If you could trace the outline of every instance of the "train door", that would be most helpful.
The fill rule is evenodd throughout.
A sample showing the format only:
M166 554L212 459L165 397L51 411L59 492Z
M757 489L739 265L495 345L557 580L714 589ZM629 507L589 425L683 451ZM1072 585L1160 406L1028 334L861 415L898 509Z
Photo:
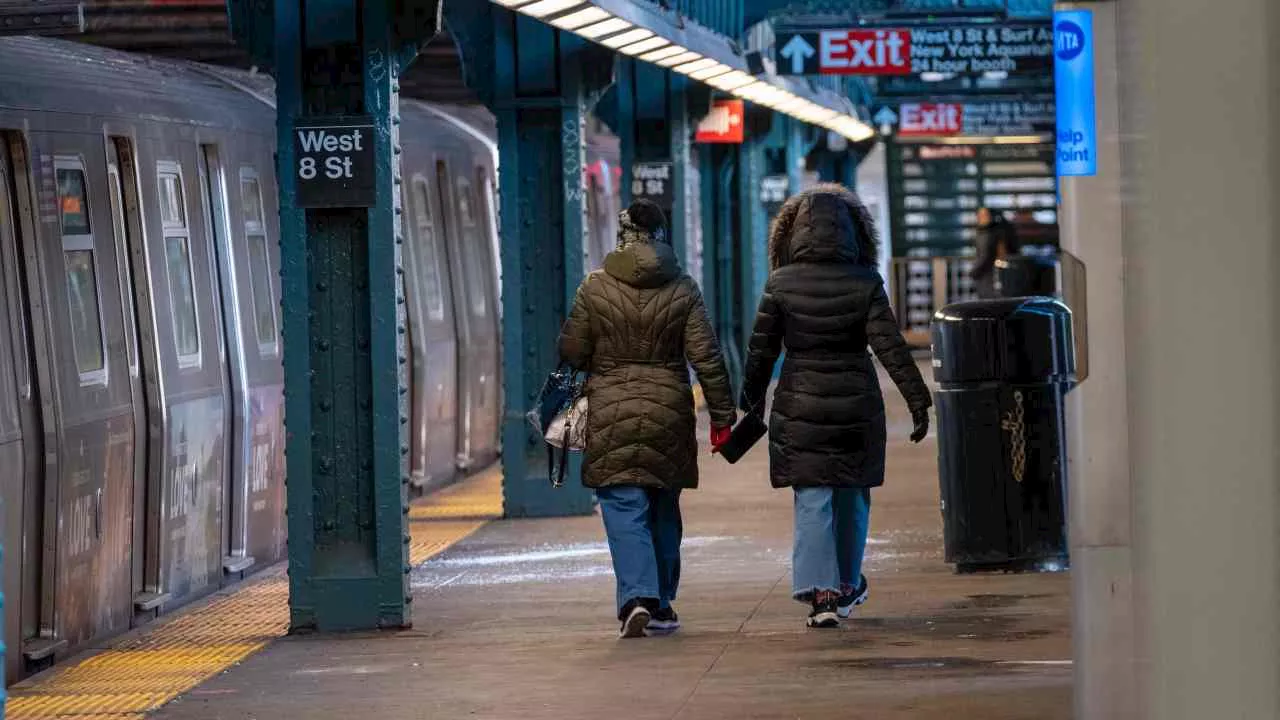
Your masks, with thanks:
M0 467L7 469L0 476L0 499L3 503L4 576L4 637L14 650L6 654L5 676L12 682L22 671L22 652L15 651L39 632L39 592L41 557L41 501L43 480L38 401L32 367L32 349L25 310L28 304L23 288L18 237L23 222L30 229L31 216L19 217L14 191L16 181L6 144L0 142Z
M253 445L248 371L245 345L241 331L243 324L235 248L227 206L228 198L224 173L216 145L206 144L200 147L199 165L200 185L205 215L205 227L217 300L214 315L218 319L220 355L228 377L223 386L224 407L230 408L230 424L225 456L229 462L226 475L229 485L224 494L223 570L230 575L250 568L256 560L249 554L249 476L253 460Z
M145 554L146 480L148 444L147 432L147 405L138 337L141 319L136 310L132 266L132 249L139 241L140 225L136 218L136 204L130 205L125 199L132 196L128 186L137 187L132 163L122 163L121 156L129 153L129 140L125 138L111 138L107 145L108 161L108 190L118 268L118 283L125 315L132 327L125 339L134 425L136 432L132 489L134 522L132 529L131 589L135 598L142 589L141 573Z
M436 166L436 188L439 198L441 230L447 252L447 260L444 265L451 279L456 335L458 342L456 384L459 423L456 453L458 467L464 471L470 469L474 464L472 443L477 404L478 368L472 367L476 329L472 308L472 286L467 275L468 267L457 208L457 201L452 185L453 177L445 160L439 160Z
M456 179L458 217L462 244L461 255L466 267L465 275L468 288L468 311L472 328L468 362L474 404L469 425L469 454L473 463L480 466L486 465L497 458L499 427L501 411L499 370L501 362L499 328L496 310L497 301L495 261L491 254L489 235L495 223L490 222L490 205L483 200L490 182L486 169L476 168L474 182L461 174Z
M106 158L101 136L54 132L36 139L39 155L38 189L41 235L36 251L24 242L31 313L43 322L37 365L46 367L40 376L45 467L40 637L24 646L24 655L33 665L43 663L64 644L75 648L92 638L128 628L131 617L132 524L135 427L125 344L134 325L125 315L116 286L118 274L107 188ZM9 154L17 175L27 165L24 144L12 142Z
M408 281L412 355L411 445L413 481L419 485L437 485L451 480L456 473L459 442L459 404L457 392L459 334L454 318L456 310L445 242L443 215L433 198L428 179L422 175L412 177L409 207L411 240L406 260Z

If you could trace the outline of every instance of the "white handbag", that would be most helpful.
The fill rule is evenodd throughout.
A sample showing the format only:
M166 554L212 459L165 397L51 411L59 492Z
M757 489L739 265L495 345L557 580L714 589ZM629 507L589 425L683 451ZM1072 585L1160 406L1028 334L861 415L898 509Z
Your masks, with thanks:
M588 402L585 394L576 399L568 408L555 416L546 431L544 437L547 443L556 448L564 450L580 451L585 450L587 425Z

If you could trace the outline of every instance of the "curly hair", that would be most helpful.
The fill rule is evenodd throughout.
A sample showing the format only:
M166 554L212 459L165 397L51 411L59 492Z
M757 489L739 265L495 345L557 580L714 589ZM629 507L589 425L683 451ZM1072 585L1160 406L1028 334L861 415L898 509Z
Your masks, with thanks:
M794 195L785 202L773 221L770 229L768 252L771 271L790 263L790 244L795 220L802 206L815 195L833 195L842 200L849 210L857 236L858 264L869 267L876 267L878 262L880 239L872 218L864 203L854 191L841 185L833 183L821 183Z

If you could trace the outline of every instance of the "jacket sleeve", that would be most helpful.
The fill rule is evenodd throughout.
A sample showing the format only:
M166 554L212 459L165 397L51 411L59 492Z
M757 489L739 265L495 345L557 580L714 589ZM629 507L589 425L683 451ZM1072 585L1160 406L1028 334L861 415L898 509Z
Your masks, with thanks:
M927 409L932 406L931 394L911 354L911 350L902 335L886 294L883 284L878 284L873 292L866 328L868 342L903 396L912 412Z
M594 346L586 288L589 278L579 286L570 312L562 327L559 338L559 352L561 361L580 371L586 371L590 369Z
M749 412L753 409L759 414L763 414L764 402L782 346L784 319L783 310L774 293L773 283L771 278L767 283L761 298L748 349L748 354L744 371L744 381L741 405L743 410Z
M701 292L696 283L692 282L692 303L686 320L684 332L684 343L686 358L693 367L705 396L712 425L719 427L728 427L734 424L736 416L728 374L718 340L711 325Z

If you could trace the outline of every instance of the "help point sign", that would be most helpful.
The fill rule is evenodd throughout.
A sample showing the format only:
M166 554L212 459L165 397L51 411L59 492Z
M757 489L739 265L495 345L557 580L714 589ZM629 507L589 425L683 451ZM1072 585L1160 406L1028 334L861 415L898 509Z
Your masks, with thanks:
M1097 153L1092 12L1088 10L1059 11L1054 15L1056 120L1057 132L1056 167L1058 176L1093 176L1097 174Z

